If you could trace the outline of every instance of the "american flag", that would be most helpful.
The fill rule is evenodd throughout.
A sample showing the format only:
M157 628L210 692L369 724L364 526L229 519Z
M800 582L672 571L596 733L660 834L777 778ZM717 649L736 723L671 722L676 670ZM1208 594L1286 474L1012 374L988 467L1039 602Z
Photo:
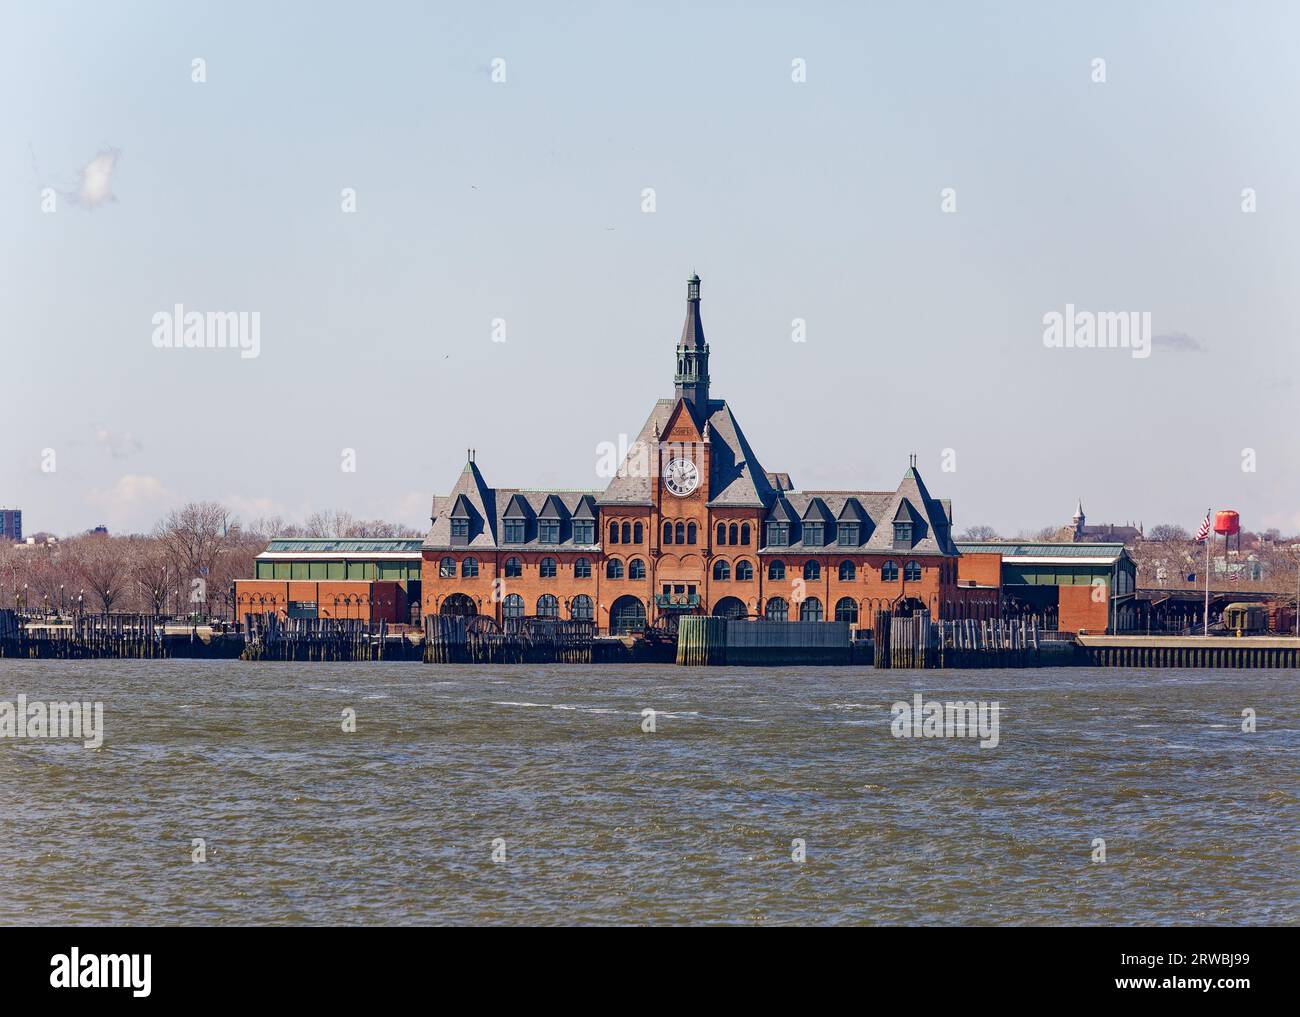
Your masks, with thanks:
M1234 569L1230 574L1230 580L1233 584L1240 582L1240 573Z
M1210 510L1207 510L1206 516L1199 528L1195 538L1198 542L1206 539L1210 531Z

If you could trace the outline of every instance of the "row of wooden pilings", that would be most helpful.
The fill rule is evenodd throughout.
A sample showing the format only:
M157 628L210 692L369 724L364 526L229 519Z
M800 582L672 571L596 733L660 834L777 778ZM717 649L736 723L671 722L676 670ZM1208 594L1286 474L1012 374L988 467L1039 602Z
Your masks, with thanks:
M487 664L552 663L583 664L592 662L596 628L594 622L530 617L509 620L503 629L493 619L482 616L427 615L424 620L425 633L423 659L430 663L478 663Z
M245 615L245 647L240 659L255 661L374 661L394 658L401 659L414 654L405 638L390 638L385 621L371 622L356 619L282 618L276 614Z
M874 665L879 668L1013 668L1074 665L1083 662L1070 635L1040 629L1035 618L992 620L933 620L925 613L899 617L883 611L877 613L873 629L874 645Z
M82 614L54 623L29 619L24 624L12 610L0 611L0 656L34 659L155 658L170 657L163 620L157 616L142 614Z

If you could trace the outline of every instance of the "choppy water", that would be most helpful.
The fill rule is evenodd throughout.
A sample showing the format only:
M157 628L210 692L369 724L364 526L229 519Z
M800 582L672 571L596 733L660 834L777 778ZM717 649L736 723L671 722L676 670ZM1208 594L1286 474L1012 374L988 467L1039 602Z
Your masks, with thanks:
M933 672L570 666L440 667L416 664L248 664L224 661L64 662L0 661L0 699L102 700L107 734L99 750L63 742L0 741L0 923L874 923L1295 923L1300 922L1300 672L1084 670ZM890 704L920 691L929 697L1000 701L1000 747L981 751L972 740L897 740L890 733ZM1258 711L1258 733L1239 730L1245 707ZM656 734L642 733L642 709L658 709ZM357 711L357 733L341 731L344 708ZM1096 837L1107 841L1106 863L1090 861ZM206 862L191 861L192 839L205 840ZM804 864L790 858L795 837L807 842ZM492 861L493 839L505 840L505 862Z

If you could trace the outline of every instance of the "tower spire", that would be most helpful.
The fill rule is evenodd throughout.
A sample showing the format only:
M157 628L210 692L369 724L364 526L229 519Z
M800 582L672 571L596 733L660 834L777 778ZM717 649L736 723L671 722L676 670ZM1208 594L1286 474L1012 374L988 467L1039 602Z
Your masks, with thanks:
M697 414L706 415L709 396L709 378L708 365L709 351L700 313L700 277L694 272L687 282L687 298L686 317L677 348L677 368L675 376L675 395L688 400Z

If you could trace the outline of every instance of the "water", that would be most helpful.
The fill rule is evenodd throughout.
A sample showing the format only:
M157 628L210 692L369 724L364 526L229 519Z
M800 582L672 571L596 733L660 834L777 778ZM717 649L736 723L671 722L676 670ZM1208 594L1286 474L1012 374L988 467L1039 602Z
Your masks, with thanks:
M68 742L0 740L0 923L740 923L1295 924L1300 918L1297 752L1300 747L1300 673L1292 671L1180 671L1066 670L966 672L577 666L439 667L416 664L249 664L225 661L0 661L0 699L102 700L107 734L99 750ZM970 740L902 740L891 737L889 706L919 691L934 697L1000 701L1000 746L982 751ZM1256 709L1258 733L1241 734L1241 710ZM657 734L642 733L642 709L658 709ZM341 731L343 709L357 711L356 733ZM206 862L191 861L192 839L205 840ZM793 839L806 841L806 863L791 860ZM1090 861L1098 836L1106 840L1107 862ZM505 862L492 862L493 839L505 840Z

